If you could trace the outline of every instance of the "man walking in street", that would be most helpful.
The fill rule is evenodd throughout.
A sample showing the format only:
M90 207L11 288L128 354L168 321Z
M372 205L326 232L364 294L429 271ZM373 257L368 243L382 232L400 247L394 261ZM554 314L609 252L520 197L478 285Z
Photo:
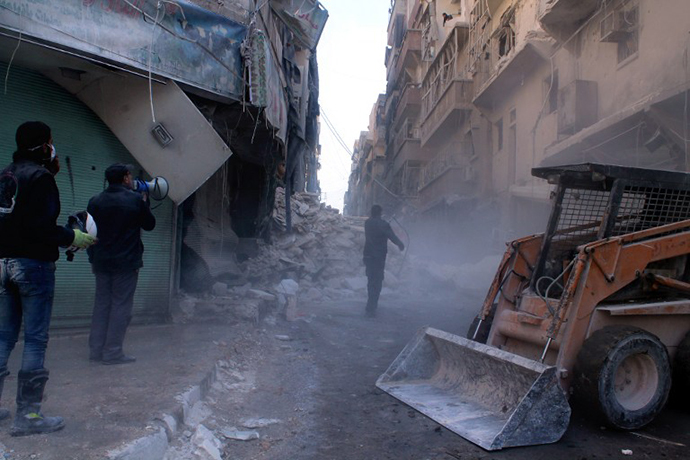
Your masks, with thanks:
M52 432L64 428L63 417L45 417L41 411L41 404L49 373L44 366L45 354L49 337L48 331L51 318L55 284L55 262L59 256L58 246L75 246L83 249L94 243L96 239L85 233L57 225L60 208L59 192L54 177L59 168L50 128L42 122L25 122L17 129L15 138L17 147L12 163L0 173L0 393L9 372L7 366L9 357L17 342L23 320L24 328L24 347L16 397L17 411L10 435L19 436ZM0 420L9 417L9 411L0 408Z
M405 246L393 231L389 223L382 219L382 208L378 205L372 205L370 218L365 221L365 242L363 258L366 269L366 273L368 280L368 299L365 313L369 316L375 316L379 298L383 283L388 240L392 241L402 251Z
M152 231L157 223L151 211L147 196L133 191L134 182L130 166L118 163L106 168L105 177L109 185L107 189L90 200L86 211L93 217L98 229L99 244L88 249L89 258L96 281L96 293L89 340L90 360L109 365L130 363L136 361L134 357L126 355L122 349L127 328L131 320L134 295L137 283L139 270L143 265L142 257L144 249L141 239L141 230Z

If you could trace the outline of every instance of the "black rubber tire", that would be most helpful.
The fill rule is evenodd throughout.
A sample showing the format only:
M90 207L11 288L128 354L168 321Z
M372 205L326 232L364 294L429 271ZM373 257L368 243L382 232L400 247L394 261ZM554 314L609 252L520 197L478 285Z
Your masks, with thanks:
M652 421L663 408L667 400L671 386L671 371L668 353L662 342L654 335L639 328L627 326L610 326L597 331L588 338L579 353L575 369L574 398L587 412L592 414L611 427L627 430L639 429Z
M690 407L690 396L687 391L690 386L690 330L678 346L674 360L674 386L677 390L675 392L678 399L685 407Z

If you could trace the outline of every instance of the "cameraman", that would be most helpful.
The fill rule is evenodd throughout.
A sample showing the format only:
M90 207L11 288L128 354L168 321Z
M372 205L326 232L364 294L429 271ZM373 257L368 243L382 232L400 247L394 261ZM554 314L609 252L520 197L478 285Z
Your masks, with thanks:
M98 244L88 249L89 260L96 279L96 293L89 340L90 360L109 365L135 362L135 357L124 355L123 344L127 328L131 320L134 295L138 278L138 271L143 265L142 257L144 249L140 236L142 230L150 231L154 229L156 222L151 210L147 196L133 191L135 181L131 173L132 166L118 163L106 168L105 177L109 184L108 188L91 199L86 210L93 218L98 229Z

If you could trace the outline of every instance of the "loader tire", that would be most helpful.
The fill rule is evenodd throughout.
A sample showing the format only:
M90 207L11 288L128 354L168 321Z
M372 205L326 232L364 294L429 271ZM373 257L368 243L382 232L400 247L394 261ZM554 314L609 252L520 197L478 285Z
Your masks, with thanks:
M678 346L674 362L674 385L677 398L681 404L690 409L690 395L688 395L688 388L690 388L690 333L689 331Z
M663 408L668 398L671 385L671 372L668 353L662 342L654 335L639 328L627 326L610 326L597 331L586 340L578 355L575 373L574 399L608 425L618 429L631 430L640 428L651 422Z

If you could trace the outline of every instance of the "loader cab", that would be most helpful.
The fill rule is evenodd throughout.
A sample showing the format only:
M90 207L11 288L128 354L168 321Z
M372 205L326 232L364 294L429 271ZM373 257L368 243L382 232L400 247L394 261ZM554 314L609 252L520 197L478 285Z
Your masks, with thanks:
M582 164L553 167L534 168L531 174L547 180L556 186L553 196L552 210L543 239L539 258L530 285L532 290L542 295L549 286L549 297L560 297L564 281L553 283L566 269L575 256L579 246L595 241L623 235L690 219L690 174L681 172L652 170L629 167L594 164ZM664 261L655 268L676 279L690 278L685 255L682 260ZM643 297L644 290L641 281L638 286L631 286L626 293L621 293L616 297Z

